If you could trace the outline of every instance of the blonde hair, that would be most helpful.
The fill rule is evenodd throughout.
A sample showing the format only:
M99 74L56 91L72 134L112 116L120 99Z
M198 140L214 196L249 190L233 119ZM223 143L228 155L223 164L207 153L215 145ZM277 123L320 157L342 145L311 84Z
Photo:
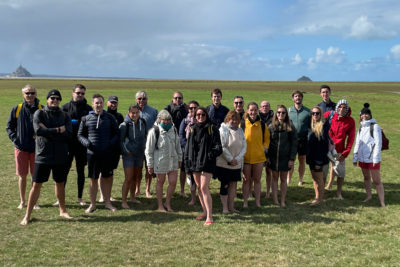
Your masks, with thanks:
M325 120L324 116L323 118L322 109L318 106L316 106L311 109L311 110L316 109L318 109L320 113L320 120L315 122L313 121L315 120L311 119L311 128L316 137L320 140L323 134L323 127Z

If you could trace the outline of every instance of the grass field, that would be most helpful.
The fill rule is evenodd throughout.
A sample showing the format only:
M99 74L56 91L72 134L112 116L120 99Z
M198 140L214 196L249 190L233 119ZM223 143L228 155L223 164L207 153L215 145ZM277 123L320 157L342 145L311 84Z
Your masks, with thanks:
M314 197L310 173L307 168L303 187L297 187L297 177L296 172L288 191L287 207L283 209L273 205L270 199L262 199L262 208L255 208L254 198L249 201L249 210L241 210L240 214L223 215L219 198L219 184L216 180L211 183L215 224L207 228L200 222L194 220L201 210L199 204L192 208L187 205L188 200L175 194L171 205L177 212L164 214L156 212L156 200L139 196L143 204L133 206L131 210L118 210L114 213L104 209L102 204L94 214L86 215L83 208L76 203L76 182L75 169L71 171L66 189L67 209L74 218L68 221L59 218L57 209L50 205L55 202L53 181L44 184L39 201L41 209L33 212L33 222L26 227L18 226L26 210L18 210L19 199L12 144L3 129L0 135L1 148L0 159L0 209L0 258L4 266L77 266L176 265L307 266L398 266L400 261L400 184L399 180L400 122L397 114L400 103L400 83L350 83L328 82L333 91L332 100L347 98L353 110L353 116L356 120L364 102L370 102L373 117L377 119L390 141L390 150L382 152L381 176L384 184L387 208L381 209L375 191L372 200L366 204L361 202L365 197L361 170L352 166L351 159L347 159L347 170L342 201L336 200L334 190L327 192L324 204L317 207L308 206ZM320 102L319 89L320 83L273 82L197 81L149 81L145 80L125 81L25 80L0 80L0 119L5 127L10 109L21 101L21 88L28 82L36 87L43 105L48 91L53 88L61 89L64 104L69 101L73 85L79 82L88 86L87 99L94 93L100 93L107 97L114 94L120 98L119 112L125 114L137 91L143 89L149 93L149 104L160 110L169 103L174 90L182 91L186 102L196 98L202 105L210 104L210 90L218 86L223 92L223 104L231 108L233 95L243 95L246 102L253 101L269 100L274 110L277 104L292 105L291 92L296 89L305 92L304 103L309 108ZM112 195L119 200L114 204L120 209L121 186L123 181L122 163L116 172ZM243 206L240 192L235 204L239 210ZM88 201L88 180L85 186L84 199ZM265 192L265 179L262 185Z

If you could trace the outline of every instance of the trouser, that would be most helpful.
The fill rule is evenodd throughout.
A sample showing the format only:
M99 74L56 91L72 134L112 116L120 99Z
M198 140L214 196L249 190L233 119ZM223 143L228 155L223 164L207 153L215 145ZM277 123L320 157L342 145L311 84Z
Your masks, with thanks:
M77 180L78 198L82 198L83 191L84 189L85 179L85 175L84 170L87 163L87 151L85 147L78 143L74 143L74 144L69 146L69 153L67 161L67 176L69 172L72 165L72 162L75 157L76 170L77 174ZM66 178L65 185L67 184L67 180Z

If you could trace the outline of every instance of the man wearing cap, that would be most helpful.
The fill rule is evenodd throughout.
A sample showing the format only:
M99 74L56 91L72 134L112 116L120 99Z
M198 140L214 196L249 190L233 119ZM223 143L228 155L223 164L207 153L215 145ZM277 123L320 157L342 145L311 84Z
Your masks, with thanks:
M35 167L33 177L33 185L30 192L26 214L20 224L24 226L28 224L31 216L32 210L40 195L40 191L43 183L48 181L51 171L55 184L55 193L59 203L59 208L60 216L64 218L71 219L70 215L67 213L65 203L65 193L64 184L67 174L68 141L72 133L72 129L71 120L69 116L58 107L62 98L60 92L54 88L47 94L47 105L41 110L37 110L34 114L33 125L36 136Z
M152 128L157 118L158 113L157 109L156 109L152 107L147 104L148 98L148 94L144 91L138 91L136 94L136 101L139 108L140 113L140 117L144 119L146 123L146 129L148 133L151 128ZM150 198L151 197L152 197L150 189L152 177L148 172L147 169L147 164L145 168L146 190L146 197ZM140 192L140 180L135 186L133 183L130 191L131 195L133 194L138 195Z
M113 147L117 144L119 136L117 123L113 116L107 112L103 110L104 104L104 97L99 94L94 94L92 97L92 104L93 112L86 116L82 117L78 132L78 139L87 149L88 171L88 175L90 179L90 206L84 211L87 213L91 213L96 210L96 200L98 189L98 180L100 176L103 178L100 183L104 197L105 207L113 211L117 210L111 203L110 199L112 182L113 182L113 167L110 161L110 156Z
M85 176L84 169L87 162L86 148L78 141L77 134L82 117L88 115L92 110L91 106L87 104L87 100L85 99L86 87L82 84L76 84L72 90L72 99L67 103L62 106L62 110L70 116L72 124L72 137L69 142L68 169L68 173L71 167L73 159L75 158L76 171L77 175L77 202L83 206L87 204L82 200L83 188L84 190Z
M37 93L36 88L27 83L22 89L22 94L24 99L22 103L13 107L11 110L8 120L6 128L8 135L14 146L14 153L16 165L16 173L18 177L18 182L20 199L20 203L17 209L21 209L26 205L25 196L28 172L30 172L32 176L34 170L35 152L35 146L33 122L33 116L36 110L44 108L39 103L39 99L37 99Z
M116 121L118 126L124 121L124 118L122 114L117 112L118 106L118 97L116 96L111 96L108 98L107 105L107 113L111 114L113 116ZM110 158L113 169L117 169L119 163L121 152L120 146L118 141L115 146L112 149L111 158ZM104 199L102 189L100 185L100 192L101 196L100 197L99 202L104 202ZM114 197L113 199L111 195L109 200L114 201ZM100 176L99 183L100 183L103 178L101 177ZM111 186L112 188L112 183Z
M299 91L294 91L292 94L292 99L294 103L294 106L290 107L288 111L290 120L291 120L297 131L298 144L297 151L299 163L298 171L299 173L299 180L298 185L301 186L303 185L303 179L305 171L306 157L306 153L307 141L308 133L311 127L311 114L310 110L302 104L303 97L303 93ZM291 180L294 170L292 167L288 173L287 180L287 184L289 184Z
M342 194L342 187L344 182L345 172L345 160L350 153L354 142L355 134L355 122L351 115L351 110L348 103L345 99L341 99L336 106L336 109L331 121L331 127L329 131L329 134L335 145L335 148L338 154L335 161L333 166L334 176L337 176L337 196L339 199L343 199ZM324 112L324 117L327 118L329 117L330 111ZM327 186L330 188L334 177L332 177Z

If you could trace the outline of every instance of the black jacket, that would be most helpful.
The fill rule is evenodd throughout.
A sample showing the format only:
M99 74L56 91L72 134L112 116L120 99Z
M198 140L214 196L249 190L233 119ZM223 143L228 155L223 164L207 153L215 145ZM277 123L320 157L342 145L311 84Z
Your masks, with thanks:
M91 110L92 112L92 108L89 104L88 106L86 99L82 101L73 101L71 98L71 101L67 103L62 106L62 110L67 113L70 117L72 122L73 136L74 139L77 140L77 134L81 120L82 117L88 115Z
M37 110L34 115L33 121L33 125L36 136L36 146L35 163L56 164L65 164L68 156L68 141L72 134L72 127L70 117L59 108L54 109L50 109L46 106L41 110ZM66 130L62 133L57 133L56 127L65 126ZM41 122L45 127L40 127Z
M30 105L24 100L22 104L21 109L17 119L16 113L18 105L13 107L9 115L6 130L10 139L13 143L16 148L22 151L28 152L32 153L35 152L35 146L33 122L33 116L35 111L39 109L39 105L42 107L39 103L39 99L35 99L34 105Z
M268 156L269 166L272 170L279 171L289 171L288 162L290 160L295 160L297 149L298 140L297 137L297 132L295 128L292 123L291 126L292 130L288 132L289 131L283 130L275 130L271 123L269 127L270 135L270 143L268 152Z
M172 103L163 108L166 110L171 114L174 125L177 130L178 131L179 131L180 125L183 119L187 117L188 112L187 107L187 105L183 103L179 105L176 105Z
M329 163L329 158L328 160L327 154L329 150L329 144L330 140L329 133L330 125L328 119L323 126L323 133L320 140L319 140L311 129L309 130L307 147L306 158L306 163L310 165L317 165L321 166Z
M117 123L113 116L105 111L103 111L100 116L93 112L86 116L82 118L78 132L78 139L82 145L86 147L89 154L100 153L111 153L113 146L116 145L119 139L119 132L118 128Z
M185 172L189 173L202 171L212 173L214 172L216 164L216 158L222 154L222 148L219 131L215 125L212 125L209 121L203 125L196 124L191 127L190 133L186 144L184 156ZM200 134L202 137L200 141L196 140L196 135Z
M259 110L259 115L262 121L267 124L268 127L271 123L274 115L274 112L271 110L269 110L269 112L265 114L260 111Z

